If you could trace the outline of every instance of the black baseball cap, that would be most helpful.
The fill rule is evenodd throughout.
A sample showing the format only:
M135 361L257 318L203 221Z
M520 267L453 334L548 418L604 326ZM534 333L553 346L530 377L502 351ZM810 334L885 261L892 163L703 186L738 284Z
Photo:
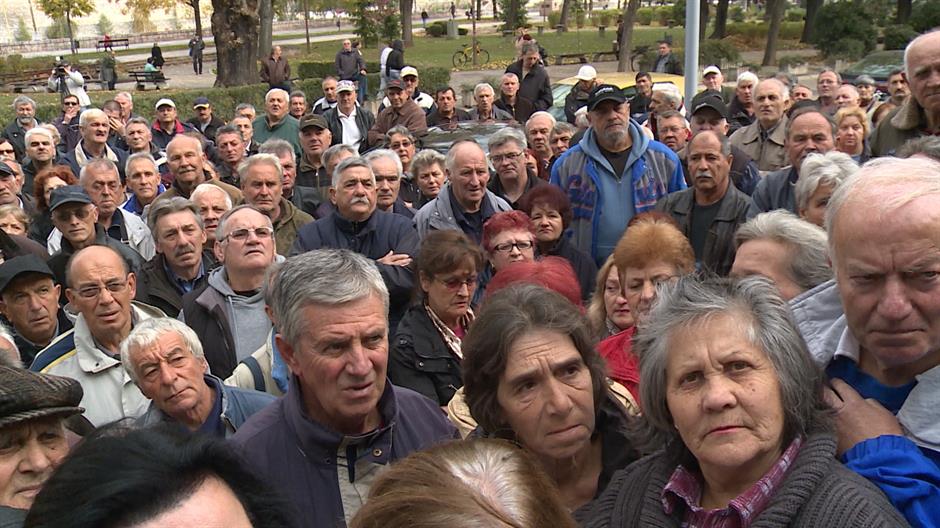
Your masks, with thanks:
M73 203L90 204L94 203L82 187L77 185L69 185L54 189L51 194L50 207L48 208L52 211L64 204Z
M319 114L311 114L303 115L299 123L299 129L304 130L310 127L316 127L322 130L329 128L327 122L323 116Z
M614 101L621 104L626 102L626 98L623 94L621 89L611 84L601 84L592 90L589 97L587 106L589 111L593 111L600 102L607 101Z
M698 112L703 109L709 108L717 112L723 119L728 119L729 113L728 109L720 95L720 93L714 90L707 90L693 97L691 115L694 115Z
M47 276L54 280L55 276L46 263L36 255L29 254L16 257L5 261L0 267L0 295L5 290L12 281L22 274L31 273L35 273Z

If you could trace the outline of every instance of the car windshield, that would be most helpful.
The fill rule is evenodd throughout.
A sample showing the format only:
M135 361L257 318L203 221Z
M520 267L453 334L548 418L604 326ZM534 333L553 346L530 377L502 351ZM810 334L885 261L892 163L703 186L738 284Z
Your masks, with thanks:
M887 77L890 72L903 66L903 51L889 51L885 52L873 53L862 60L850 66L846 71L852 74L867 74L874 77Z
M481 123L469 121L459 122L457 127L450 129L443 129L435 126L429 129L427 135L420 139L422 149L432 149L445 155L453 143L463 139L474 139L488 154L488 140L491 135L507 126L505 122L489 123ZM519 125L509 125L520 129Z

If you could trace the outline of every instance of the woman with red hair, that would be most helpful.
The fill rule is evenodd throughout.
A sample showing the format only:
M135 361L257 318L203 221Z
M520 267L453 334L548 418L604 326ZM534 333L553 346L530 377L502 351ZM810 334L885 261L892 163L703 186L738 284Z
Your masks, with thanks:
M556 292L560 294L577 306L583 309L581 290L573 269L568 261L560 257L549 256L537 261L523 261L510 264L494 276L487 287L486 298L509 286L522 283L538 285Z
M33 194L37 211L30 223L28 237L46 247L48 237L54 228L49 209L49 202L52 190L59 187L78 184L78 180L68 165L56 165L41 171L35 176L33 184Z
M479 287L474 298L474 305L479 304L491 279L496 272L514 262L531 262L535 260L535 238L529 217L523 211L512 210L495 213L484 223L481 243L485 252L488 263L485 270L481 274Z

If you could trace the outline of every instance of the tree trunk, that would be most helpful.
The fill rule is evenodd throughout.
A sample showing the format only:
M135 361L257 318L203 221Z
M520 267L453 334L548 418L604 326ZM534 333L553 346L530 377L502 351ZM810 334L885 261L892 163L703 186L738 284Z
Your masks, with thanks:
M907 24L909 20L911 15L912 5L912 0L897 0L897 24Z
M806 13L804 23L804 28L801 37L800 42L805 43L810 43L814 42L816 21L819 10L823 3L823 0L806 0Z
M641 0L630 0L624 4L623 21L623 36L620 45L620 50L617 71L622 72L628 71L631 65L631 45L633 29L636 21L636 16Z
M714 29L710 37L713 39L722 39L725 37L726 33L727 18L729 6L729 0L719 0L716 10L716 15Z
M260 18L259 13L259 0L212 0L213 12L211 23L217 55L217 75L215 86L227 87L244 85L259 82L258 65L256 54L258 49Z
M203 33L203 29L201 17L200 0L187 0L187 4L194 10L194 20L196 29L195 34L201 37Z
M260 23L258 42L258 48L257 58L260 59L269 55L271 52L273 44L273 19L274 15L273 6L273 0L258 0L258 8Z
M786 4L786 0L768 0L766 8L770 13L770 22L764 56L762 62L762 66L771 66L776 65L776 55L778 42L778 38Z
M482 20L482 0L476 0L476 6L474 14L474 17L478 20Z
M66 29L69 40L71 53L76 55L77 51L74 38L71 26L71 10L66 8L65 17L66 25Z
M509 12L504 14L504 18L507 22L505 24L505 29L515 31L516 29L516 22L519 18L518 15L520 7L520 0L511 0L509 3Z
M412 17L414 4L413 0L400 0L401 21L402 33L402 38L403 42L406 47L412 47L414 43L413 38L413 24Z
M705 39L705 35L706 33L709 16L709 10L710 4L709 0L700 0L700 20L698 38L700 42Z
M571 5L572 0L564 0L562 5L561 16L560 14L559 24L563 26L568 26L568 18L570 13Z

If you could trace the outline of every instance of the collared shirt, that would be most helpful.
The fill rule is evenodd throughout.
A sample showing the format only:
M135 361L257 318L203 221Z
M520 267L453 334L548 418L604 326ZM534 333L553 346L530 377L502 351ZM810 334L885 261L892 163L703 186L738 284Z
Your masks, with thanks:
M215 396L213 406L205 422L201 425L197 431L202 434L218 438L225 438L225 426L221 416L223 411L222 406L222 387L213 382L209 376L204 376L205 383L212 389Z
M114 212L111 219L111 225L107 228L105 230L109 237L128 245L129 241L125 225L122 209L118 208Z
M206 273L204 260L200 262L200 267L196 276L191 280L187 280L180 277L173 271L168 262L164 258L164 270L166 271L167 277L171 279L171 282L180 294L185 294L191 292L195 287L197 283Z
M350 114L346 116L337 106L337 115L342 126L342 143L358 150L362 138L362 134L356 122L357 109L354 107Z
M680 464L675 470L661 492L661 500L665 514L671 514L679 508L684 506L686 510L682 525L688 528L748 528L761 513L782 483L788 470L798 454L803 442L802 437L796 437L770 469L762 477L743 493L730 501L726 508L705 510L700 505L703 488L701 473L694 471L690 471Z

